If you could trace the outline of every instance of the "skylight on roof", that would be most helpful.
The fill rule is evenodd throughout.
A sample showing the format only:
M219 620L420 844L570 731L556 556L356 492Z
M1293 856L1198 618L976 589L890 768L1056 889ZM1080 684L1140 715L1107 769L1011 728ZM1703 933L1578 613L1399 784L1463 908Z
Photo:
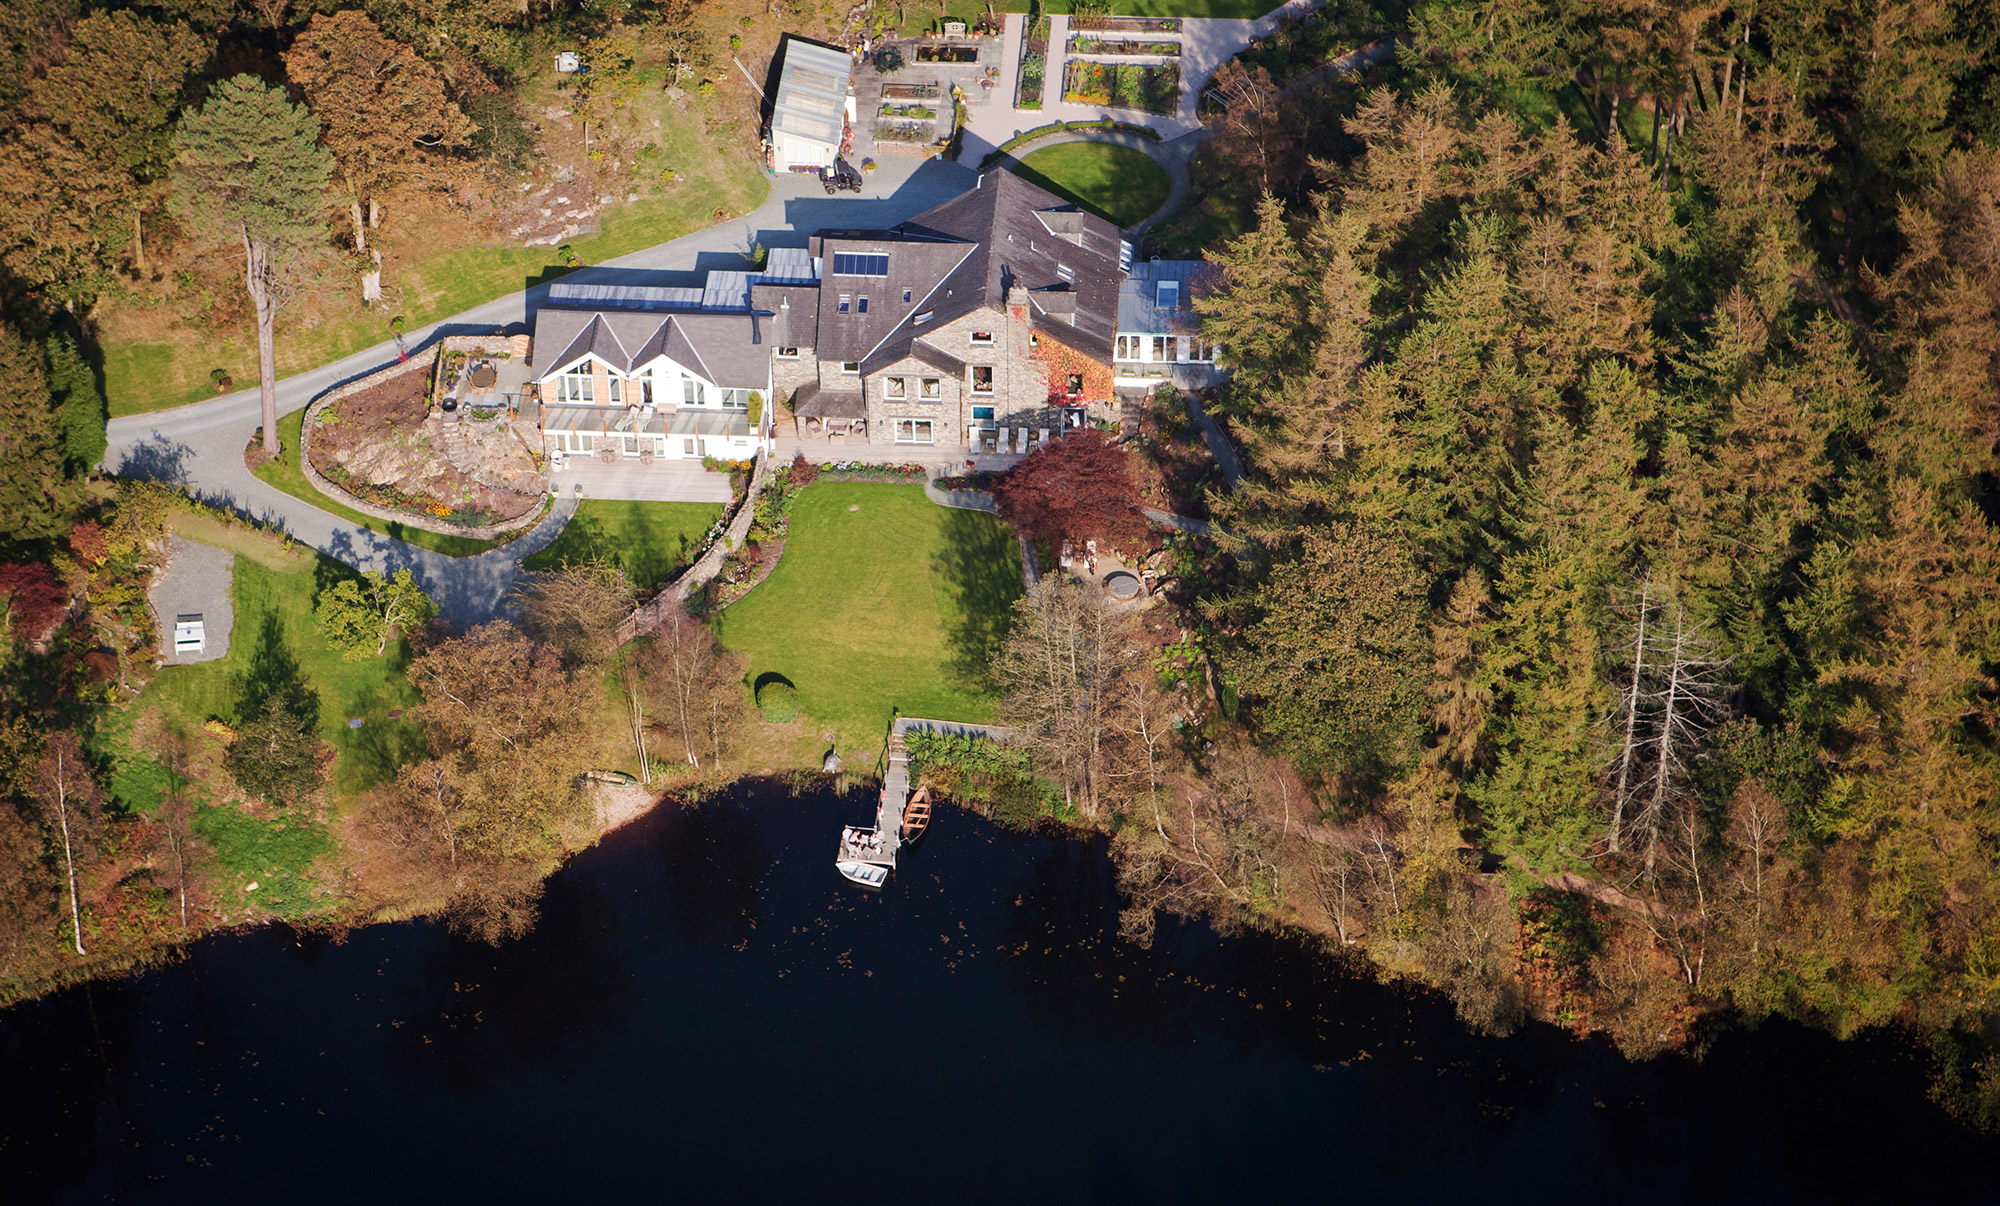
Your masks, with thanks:
M1174 308L1178 306L1180 281L1174 280L1161 280L1156 283L1156 306L1160 308Z
M884 254L837 253L833 257L832 272L837 275L884 277L888 276L889 256Z

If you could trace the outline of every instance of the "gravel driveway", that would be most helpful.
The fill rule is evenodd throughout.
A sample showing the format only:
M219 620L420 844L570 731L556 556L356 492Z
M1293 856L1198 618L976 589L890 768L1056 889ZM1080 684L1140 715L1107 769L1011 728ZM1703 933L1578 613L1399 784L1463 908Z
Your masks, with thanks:
M228 653L234 617L231 593L235 554L176 535L170 538L167 567L157 576L149 594L158 625L160 649L167 654L164 664L179 665L220 659ZM199 653L173 654L173 627L175 616L200 613L205 623L206 649Z

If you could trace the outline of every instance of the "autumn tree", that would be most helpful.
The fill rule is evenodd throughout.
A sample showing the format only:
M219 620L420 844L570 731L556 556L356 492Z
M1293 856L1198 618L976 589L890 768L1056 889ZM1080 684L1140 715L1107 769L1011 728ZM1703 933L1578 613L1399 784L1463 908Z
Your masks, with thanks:
M1130 620L1090 595L1067 574L1050 574L1040 579L1016 605L1015 624L992 670L1003 696L1002 711L1008 722L1022 730L1023 741L1037 765L1062 784L1066 802L1089 816L1096 816L1105 772L1106 747L1119 701L1118 683L1129 654Z
M288 77L303 90L308 104L321 123L323 142L332 153L349 197L356 248L366 249L366 230L376 224L381 195L391 187L412 185L445 192L458 183L464 153L470 146L476 128L454 104L438 71L403 44L384 35L371 17L360 9L313 15L284 56Z
M145 271L143 217L158 202L157 184L166 174L172 147L172 119L188 79L210 55L211 42L179 22L163 23L129 12L92 13L78 21L61 60L31 85L23 106L27 119L15 128L0 151L0 237L7 249L0 258L26 279L61 290L69 297L93 295L112 263L129 248L140 273Z
M315 617L321 635L350 659L384 655L392 636L402 637L427 627L436 617L438 608L427 592L415 583L411 569L403 568L388 576L373 570L342 578L320 592L315 603Z
M301 106L290 103L283 92L247 74L217 83L205 104L182 115L173 170L175 208L189 226L210 238L240 243L245 257L245 282L255 310L259 355L264 445L267 454L278 454L274 335L276 315L294 294L297 260L325 234L321 216L332 160L317 144L321 123Z
M636 592L617 564L609 560L594 560L578 563L564 563L560 569L524 575L516 589L522 630L533 640L559 650L572 666L600 666L619 648L619 627L632 615Z
M1096 540L1111 547L1135 549L1145 540L1146 520L1138 508L1138 494L1131 475L1128 453L1101 431L1086 429L1047 444L1009 470L994 486L993 495L1002 517L1032 539L1058 547L1065 541Z
M641 709L674 737L688 766L700 768L706 756L712 768L719 753L717 735L736 719L743 706L742 671L706 626L679 609L668 610L645 639L634 646L632 667L638 677L632 689L644 692L648 707Z

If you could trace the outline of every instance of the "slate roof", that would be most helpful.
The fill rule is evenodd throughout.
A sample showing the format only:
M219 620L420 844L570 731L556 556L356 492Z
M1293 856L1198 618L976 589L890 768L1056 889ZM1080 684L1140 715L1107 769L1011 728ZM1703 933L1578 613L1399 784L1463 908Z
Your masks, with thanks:
M763 342L780 347L817 348L817 313L820 291L812 285L779 285L758 283L751 287L751 303L753 311L770 316L765 319Z
M823 389L819 383L808 383L795 392L791 401L791 408L795 416L802 418L836 418L857 419L866 417L865 397L858 387L846 390Z
M1213 284L1216 278L1215 267L1206 261L1156 260L1133 264L1128 278L1119 291L1117 319L1117 329L1124 332L1190 334L1198 332L1201 318L1194 309L1194 298ZM1180 282L1177 305L1165 309L1157 304L1157 283L1165 279Z
M537 312L535 336L537 370L543 378L591 353L625 374L663 354L723 387L765 388L769 378L769 348L758 342L755 317L747 313L686 312L667 314L621 311L584 310L545 305Z
M896 232L871 233L860 232L854 235L823 235L817 240L822 266L817 322L819 357L824 360L886 363L881 354L887 341L906 348L914 315L950 305L953 296L970 293L971 281L958 270L977 247L964 242L923 237L911 238ZM886 276L855 276L833 272L834 256L851 253L886 253L889 263ZM838 301L843 293L851 299L848 311L842 314ZM869 299L866 313L859 308L862 297ZM904 353L897 349L888 359L900 359Z

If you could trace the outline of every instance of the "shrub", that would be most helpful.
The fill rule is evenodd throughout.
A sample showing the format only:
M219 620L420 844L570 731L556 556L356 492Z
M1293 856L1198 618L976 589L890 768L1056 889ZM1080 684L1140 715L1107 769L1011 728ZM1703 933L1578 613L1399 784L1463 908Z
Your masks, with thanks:
M904 65L904 59L898 50L894 47L886 47L874 53L873 62L876 70L881 73L892 73L901 69Z
M818 466L804 457L802 453L797 453L790 467L789 482L795 488L802 488L811 484L815 481L820 471Z
M785 724L796 720L800 711L796 688L782 676L771 672L759 677L754 690L756 705L765 722L773 724Z

